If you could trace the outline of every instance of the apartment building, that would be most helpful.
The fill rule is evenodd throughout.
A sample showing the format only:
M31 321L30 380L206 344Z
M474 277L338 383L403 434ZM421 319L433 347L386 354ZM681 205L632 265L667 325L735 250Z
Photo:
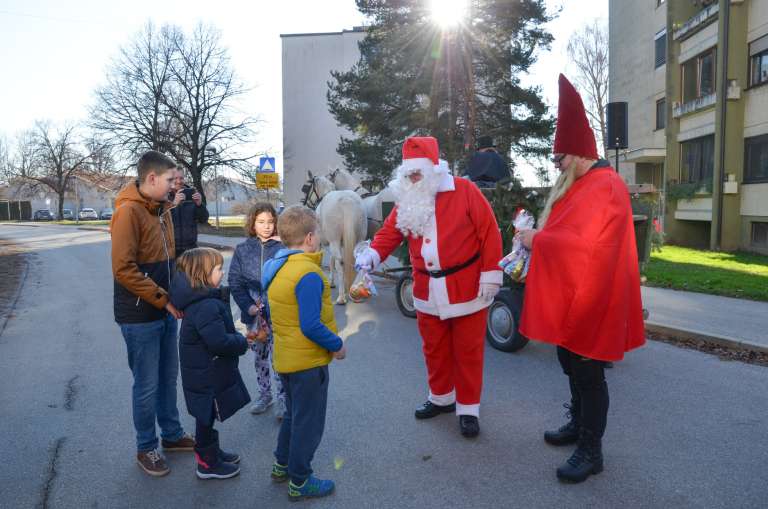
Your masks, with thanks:
M630 147L619 156L622 172L630 181L653 184L665 193L664 225L668 241L677 244L726 250L746 250L768 253L768 0L610 0L609 21L610 53L610 101L628 101Z

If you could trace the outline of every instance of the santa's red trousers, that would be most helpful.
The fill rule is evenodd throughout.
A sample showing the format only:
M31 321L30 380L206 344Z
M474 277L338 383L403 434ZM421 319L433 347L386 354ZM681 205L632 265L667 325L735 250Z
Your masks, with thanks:
M417 323L423 342L423 351L427 368L430 393L429 399L433 404L442 405L457 404L456 413L460 415L470 415L479 416L479 407L482 387L484 342L486 330L487 308L473 314L441 320L438 316L417 312Z

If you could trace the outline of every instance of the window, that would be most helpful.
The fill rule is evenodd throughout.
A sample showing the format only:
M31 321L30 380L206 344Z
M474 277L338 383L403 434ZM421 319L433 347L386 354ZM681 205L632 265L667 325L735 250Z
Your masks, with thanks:
M754 41L749 45L750 63L750 87L768 82L768 34Z
M768 134L745 139L745 182L768 182Z
M752 222L751 225L752 229L751 242L752 246L759 247L764 247L768 248L768 223L764 222Z
M655 69L665 64L666 60L667 39L666 28L655 35Z
M704 183L712 180L713 176L714 162L714 135L710 135L681 143L681 181L691 183Z
M714 48L705 52L698 56L687 61L682 64L682 90L683 94L682 101L684 103L704 97L714 93L716 89L715 85L716 67L716 51Z
M656 102L656 130L664 129L666 126L666 101L664 97Z

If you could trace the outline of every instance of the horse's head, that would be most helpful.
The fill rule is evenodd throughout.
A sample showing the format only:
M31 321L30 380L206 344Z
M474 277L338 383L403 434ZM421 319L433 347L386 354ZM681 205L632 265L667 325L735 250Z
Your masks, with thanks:
M308 171L308 182L302 187L302 191L306 195L302 201L302 203L306 206L313 209L316 208L321 199L327 194L335 189L333 182L326 177L322 176L314 176L311 171Z

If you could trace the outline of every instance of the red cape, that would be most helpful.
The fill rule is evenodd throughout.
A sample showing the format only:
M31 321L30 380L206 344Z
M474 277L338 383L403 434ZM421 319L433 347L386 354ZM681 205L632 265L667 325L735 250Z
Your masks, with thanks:
M632 214L627 186L611 167L593 169L577 180L563 198L556 203L544 228L534 237L530 267L527 277L520 332L528 338L558 345L585 357L607 361L622 360L624 353L645 344L639 271Z

